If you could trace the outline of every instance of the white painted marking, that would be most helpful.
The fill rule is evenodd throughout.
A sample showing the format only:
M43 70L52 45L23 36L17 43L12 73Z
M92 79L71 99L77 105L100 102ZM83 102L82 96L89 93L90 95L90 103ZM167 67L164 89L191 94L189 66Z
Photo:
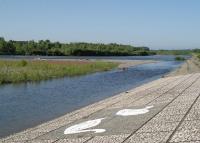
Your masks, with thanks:
M90 128L98 125L102 122L100 121L106 118L101 118L99 119L91 120L77 124L72 126L68 128L64 131L64 134L73 134L77 133L90 132L101 133L107 131L104 129L90 129L87 128ZM87 131L84 129L88 129Z
M121 116L126 116L137 115L144 114L150 111L148 110L151 108L153 108L153 106L147 106L147 107L140 109L124 109L117 112L116 115Z

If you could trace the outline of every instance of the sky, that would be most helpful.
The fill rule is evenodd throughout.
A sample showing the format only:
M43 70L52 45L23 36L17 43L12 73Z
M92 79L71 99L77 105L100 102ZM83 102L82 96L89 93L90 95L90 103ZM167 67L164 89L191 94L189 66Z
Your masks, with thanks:
M7 40L33 40L48 39L52 41L66 42L82 42L105 43L115 43L128 44L136 46L146 46L152 49L177 49L200 48L200 0L0 0L0 37L3 37Z

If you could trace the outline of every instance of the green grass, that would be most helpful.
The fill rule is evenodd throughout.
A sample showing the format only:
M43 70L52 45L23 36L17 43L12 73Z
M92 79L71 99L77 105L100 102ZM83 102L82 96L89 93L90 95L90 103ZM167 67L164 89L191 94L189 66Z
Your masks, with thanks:
M176 59L174 60L179 61L183 61L187 60L183 57L178 56L174 58Z
M196 59L196 61L200 62L200 52L197 52L193 53L192 57L195 59Z
M78 62L58 62L38 61L24 61L26 60L19 61L11 61L1 60L0 63L0 84L9 83L25 82L32 81L37 81L55 78L63 77L67 76L69 77L74 76L78 76L96 72L105 71L110 70L117 67L118 65L117 63L105 62L88 62L84 63Z
M200 54L196 54L196 56L200 61Z
M188 49L184 50L153 50L153 52L154 52L158 55L192 55L193 51L194 50L188 50L190 49L186 50Z

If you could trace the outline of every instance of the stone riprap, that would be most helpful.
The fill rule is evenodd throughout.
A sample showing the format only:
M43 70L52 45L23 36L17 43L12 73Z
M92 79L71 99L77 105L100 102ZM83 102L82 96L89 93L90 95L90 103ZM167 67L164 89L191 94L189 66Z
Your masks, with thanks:
M11 143L115 143L163 143L167 142L172 143L180 142L191 143L195 143L200 142L200 73L192 74L163 78L159 79L136 88L112 97L98 102L80 109L48 122L2 139L0 139L0 142Z

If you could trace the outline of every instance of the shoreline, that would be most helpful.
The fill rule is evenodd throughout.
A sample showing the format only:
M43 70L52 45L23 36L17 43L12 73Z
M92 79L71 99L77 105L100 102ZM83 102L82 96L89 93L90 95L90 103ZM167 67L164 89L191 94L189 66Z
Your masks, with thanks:
M41 59L39 60L52 61L69 61L73 62L73 61L77 62L75 61L82 62L87 62L85 61L90 62L109 62L118 63L119 65L118 67L119 69L132 67L135 66L143 64L155 63L158 61L152 60L120 60L104 59Z
M120 138L125 133L122 127L120 133L116 133L112 131L108 133L104 133L97 136L92 136L93 134L89 134L73 135L68 135L64 136L63 131L62 133L63 129L77 122L83 121L87 120L95 115L95 119L101 114L103 110L105 113L116 112L116 109L131 108L132 106L137 108L146 107L148 102L152 100L154 111L150 112L155 112L153 116L148 114L141 117L136 121L139 123L140 127L137 126L137 129L142 129L141 121L143 118L148 121L142 121L146 125L153 124L149 122L150 117L156 119L156 115L165 111L164 108L170 108L169 104L172 99L166 101L167 104L163 103L163 100L156 101L156 97L160 98L165 97L167 100L169 96L166 92L174 91L172 95L177 96L175 91L183 90L189 86L200 77L200 74L189 74L184 76L183 75L179 76L162 78L144 84L140 86L122 93L118 94L114 96L100 101L82 108L69 113L65 115L39 125L32 128L27 129L23 131L0 139L0 142L4 143L11 142L18 142L22 143L29 142L34 143L43 142L47 142L51 143L56 142L80 142L82 143L88 140L83 141L80 139L86 139L83 137L91 136L91 139L101 138L101 140L110 141L110 137L112 139L113 136ZM132 118L128 119L128 125L134 124ZM116 124L113 123L111 127L115 129ZM159 92L155 92L159 89L163 89ZM97 139L93 142L99 142ZM183 86L185 82L186 86ZM195 88L192 87L192 89L197 89ZM148 100L146 101L142 99ZM161 106L161 104L165 104ZM173 98L176 99L176 97Z
M136 63L133 61L125 61L127 62L123 61L122 64L126 64L126 67L128 62L130 67L131 66L134 65L132 64L136 65L144 63L145 62L140 61L136 61ZM125 71L120 71L118 68L118 71L123 72L127 72ZM148 62L149 64L149 61L145 61L146 64ZM56 116L56 118L58 117L60 116ZM118 60L117 62L119 62ZM26 129L25 127L24 129Z
M118 94L113 96L94 103L81 108L54 119L43 123L31 128L26 129L20 132L18 132L2 138L0 138L0 142L22 142L22 143L27 140L31 140L36 138L48 132L50 132L59 128L66 125L66 124L70 124L76 121L84 118L99 111L108 107L111 107L117 104L123 100L125 100L131 96L129 95L136 94L145 90L148 90L153 87L157 85L164 84L166 79L171 81L174 78L172 77L167 77L165 78L160 78L147 83L143 84L142 85L137 87ZM179 76L176 77L179 78Z
M75 61L57 61L37 60L23 60L19 61L7 60L1 60L0 63L1 68L0 69L1 75L0 80L0 84L18 83L22 83L38 81L42 81L50 79L55 79L63 77L72 77L86 75L93 73L112 70L118 67L118 63L104 62L91 62L87 61L83 62Z
M155 63L158 61L150 60L108 60L104 59L99 61L112 62L120 63L119 64L118 68L121 69L132 67L139 65L146 64Z
M63 116L59 117L55 119L44 123L35 127L26 129L26 130L18 133L16 133L13 135L6 137L7 138L17 135L18 137L18 135L26 133L27 130L28 132L31 130L31 131L37 129L38 127L40 128L47 125L47 126L53 122L56 122L61 120L62 121L69 118L71 119L68 120L74 120L69 117L80 114L82 111L83 110L89 110L89 109L94 107L94 105L96 109L97 108L96 106L97 104L99 109L102 103L103 104L107 104L106 106L110 105L110 102L109 104L107 102L111 100L114 100L114 101L112 102L114 105L115 100L116 99L119 97L123 99L127 96L128 93L132 94L132 91L134 91L141 87L145 86L152 83L153 82L154 82L153 80L152 82L146 83L140 86L133 89L128 90L127 92L123 92L114 96L100 101L95 103L79 109L69 113ZM136 66L136 62L135 64L132 60L130 62L129 60L129 67L132 66L133 63L135 67ZM139 61L138 60L137 65L140 64L144 64L144 62ZM156 62L154 61L146 61L147 63L152 62ZM127 61L123 63L121 64L126 64L128 63ZM159 82L159 80L163 80L162 79L158 79ZM2 138L2 140L4 139L6 138ZM158 81L156 80L154 80L156 81ZM96 110L95 112L97 112ZM0 140L1 142L1 138ZM124 97L121 97L122 96Z
M92 59L88 60L88 59L55 59L42 59L38 58L40 59L34 59L18 60L12 59L0 60L0 65L2 66L1 70L2 72L0 82L0 84L6 84L19 83L28 82L41 81L51 79L55 79L65 77L72 77L88 75L94 73L113 70L117 69L120 70L126 70L130 67L133 67L138 65L145 64L153 63L156 61L148 60L114 60L100 59L102 60ZM23 72L18 72L18 71L22 71ZM48 73L49 74L44 74L44 73ZM4 72L7 71L9 72Z
M172 71L164 76L165 77L173 76L182 75L190 74L195 73L200 73L200 62L197 57L193 56L192 58L187 60L178 68L173 71Z

